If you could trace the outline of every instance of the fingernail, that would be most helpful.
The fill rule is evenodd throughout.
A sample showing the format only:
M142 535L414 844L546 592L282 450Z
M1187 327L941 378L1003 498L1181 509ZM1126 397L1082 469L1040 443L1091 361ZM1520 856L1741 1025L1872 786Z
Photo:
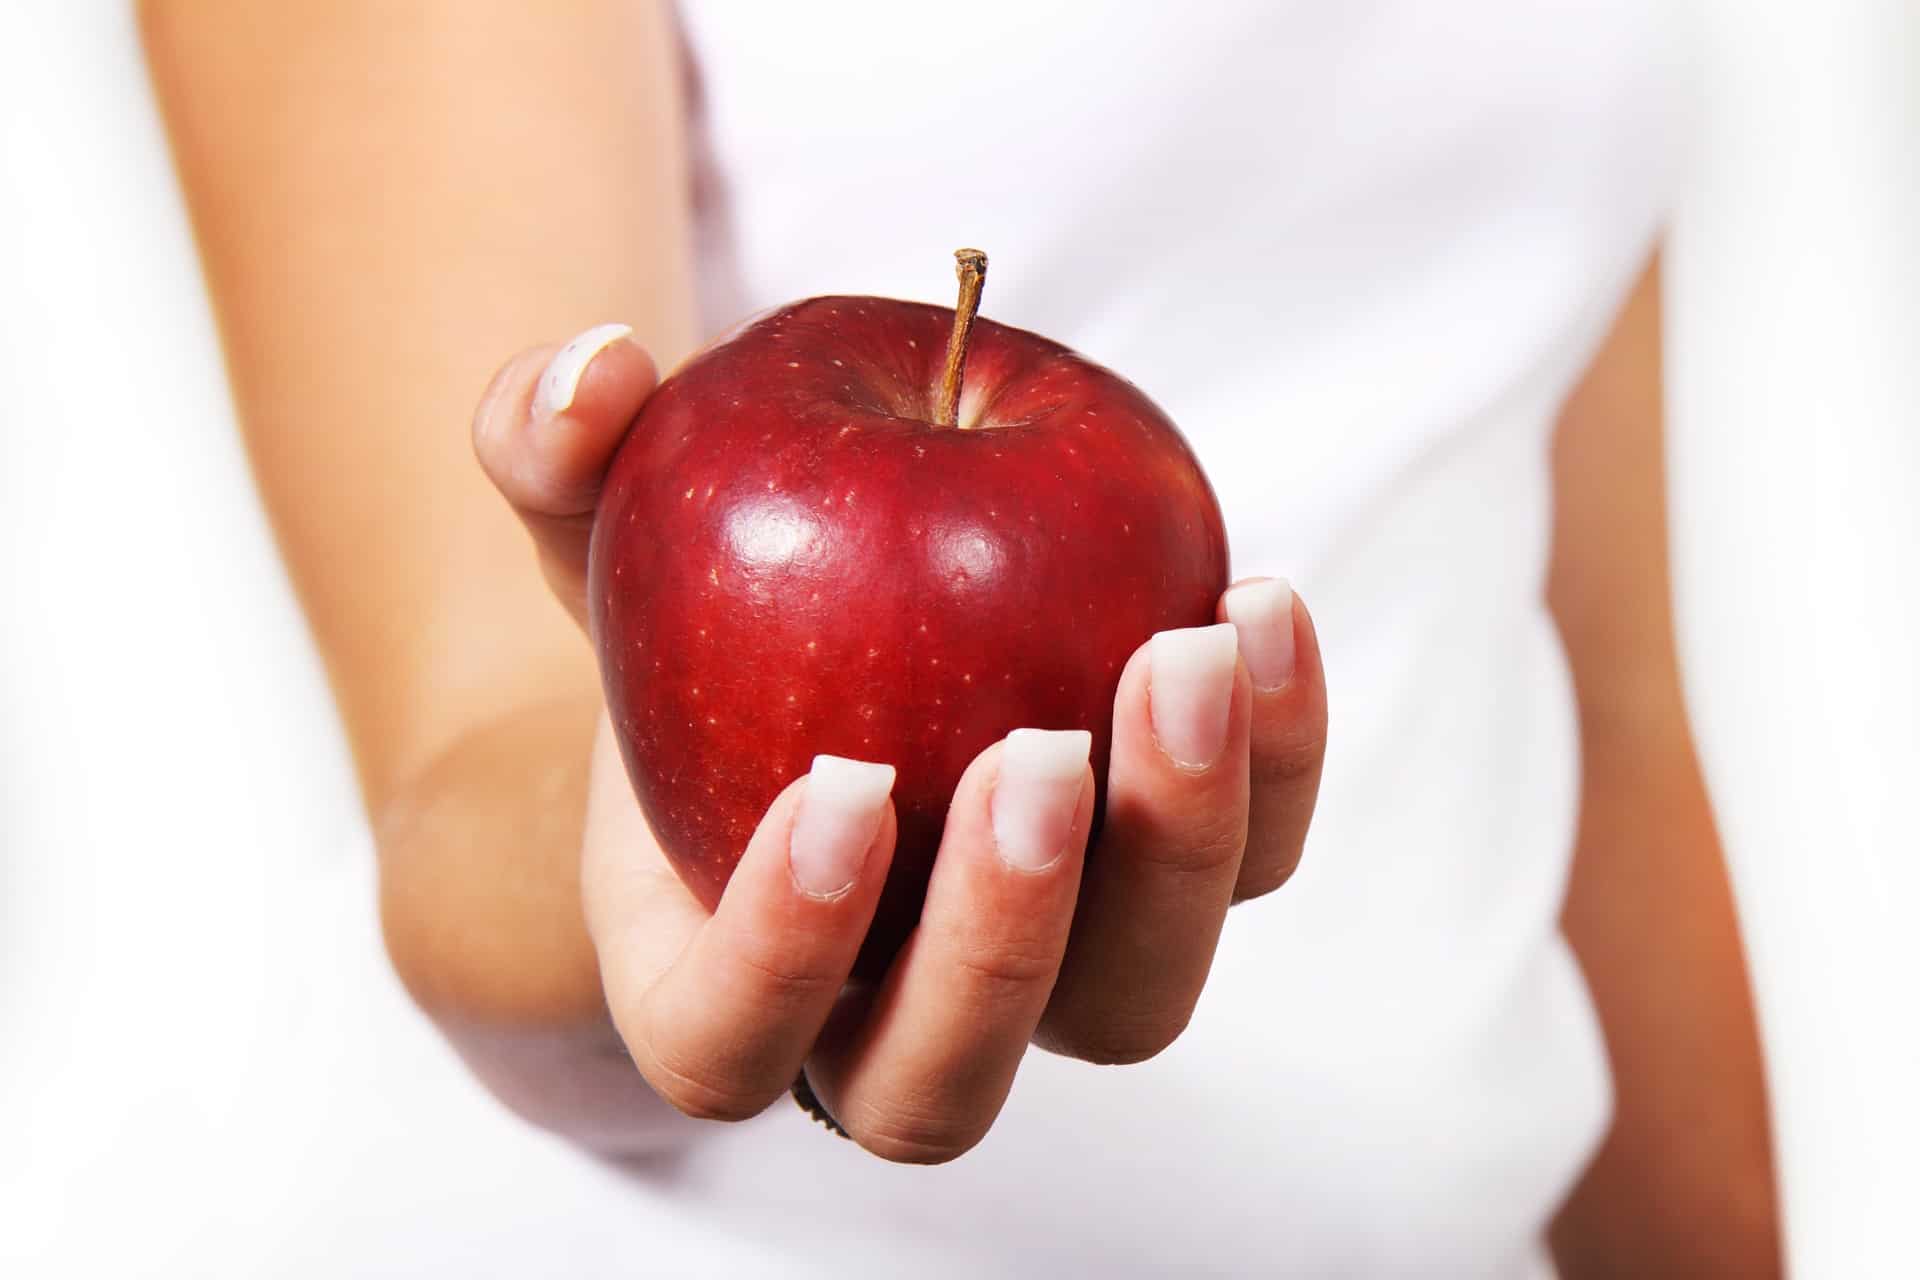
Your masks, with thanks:
M1078 806L1090 752L1091 734L1085 730L1054 731L1018 728L1007 736L999 761L999 770L990 801L992 828L1001 860L1017 871L1038 872L1054 864L1064 854Z
M1295 644L1292 613L1293 593L1290 584L1283 578L1264 578L1237 584L1224 594L1224 612L1237 631L1240 650L1255 688L1265 691L1279 688L1291 678L1295 664Z
M631 335L631 326L612 322L594 327L569 340L552 359L538 382L531 412L536 421L546 420L571 408L582 376L595 357L611 343Z
M790 839L790 866L797 886L810 897L826 899L837 897L849 890L862 870L896 776L894 767L820 754L813 760Z
M1194 769L1211 765L1224 749L1238 647L1236 630L1231 623L1167 631L1155 634L1150 641L1149 709L1153 731L1163 751L1177 763Z

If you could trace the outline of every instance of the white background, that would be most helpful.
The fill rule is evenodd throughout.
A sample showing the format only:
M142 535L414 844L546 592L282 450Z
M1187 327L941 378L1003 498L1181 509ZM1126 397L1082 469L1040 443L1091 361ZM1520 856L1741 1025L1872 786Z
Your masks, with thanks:
M272 918L270 879L337 879L358 819L325 692L257 510L232 498L246 483L194 263L127 15L116 5L0 8L0 750L0 1250L35 1235L24 1218L53 1211L73 1155L167 1143L185 1180L231 1177L196 1165L194 1147L286 992L255 989L256 1009L196 1006L195 987L231 989L229 945L198 935L193 921L215 911L249 917L262 948L287 929L326 926ZM1818 1277L1920 1274L1912 1208L1920 1202L1920 929L1920 817L1920 608L1920 16L1897 0L1789 4L1704 0L1703 140L1669 259L1675 526L1683 650L1703 751L1732 855L1766 1025L1795 1272ZM199 1082L140 1110L87 1105L91 1094L137 1087L143 1059L185 1052L207 1057ZM110 1176L90 1180L103 1231L123 1231L138 1257L142 1187ZM261 801L239 814L210 810L178 785L180 761ZM141 979L141 955L164 946L177 981L161 992ZM75 717L83 700L110 711Z
M1920 8L1897 0L1791 4L1709 0L1704 48L1705 127L1697 177L1677 229L1670 269L1674 493L1683 654L1702 748L1733 862L1769 1050L1793 1259L1801 1276L1920 1275L1915 1206L1920 1203L1920 934L1913 917L1920 904L1920 474Z

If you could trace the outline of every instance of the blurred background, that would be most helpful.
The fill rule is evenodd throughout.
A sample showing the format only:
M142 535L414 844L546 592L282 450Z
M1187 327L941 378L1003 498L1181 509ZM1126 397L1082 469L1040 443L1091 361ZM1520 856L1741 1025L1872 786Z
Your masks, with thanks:
M350 967L382 963L367 903L372 876L348 767L320 672L250 488L194 256L129 13L118 4L0 6L0 1041L0 1257L33 1256L60 1200L82 1184L129 1256L191 1227L169 1218L148 1184L158 1170L238 1206L275 1192L274 1171L202 1168L194 1151L290 1023L324 989L291 990L235 967L236 948L308 945ZM1673 495L1682 649L1699 738L1732 861L1769 1052L1791 1259L1799 1276L1920 1275L1911 1217L1920 1197L1920 928L1920 459L1920 8L1902 0L1695 0L1702 28L1700 142L1667 259ZM444 1051L393 989L390 1006L351 1013L388 1024L393 1068ZM281 1078L322 1112L332 1062L308 1045ZM449 1124L507 1124L476 1091L446 1100ZM208 781L271 800L235 815L202 803ZM205 1067L150 1075L141 1064L190 1052ZM397 1188L392 1213L416 1212L430 1190ZM142 1105L88 1108L87 1097L133 1091ZM197 928L214 916L246 922L247 938ZM288 911L286 863L296 863L302 910ZM133 422L103 444L92 422ZM474 1169L476 1180L535 1174Z

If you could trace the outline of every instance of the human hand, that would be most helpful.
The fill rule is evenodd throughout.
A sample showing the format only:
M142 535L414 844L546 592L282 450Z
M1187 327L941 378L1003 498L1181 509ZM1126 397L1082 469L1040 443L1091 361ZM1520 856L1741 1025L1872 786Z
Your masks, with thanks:
M1102 836L1088 857L1095 793L1085 732L1017 731L973 760L954 794L919 925L877 986L847 984L886 877L896 835L889 766L823 757L774 801L748 845L717 909L709 914L677 878L632 795L604 714L596 740L582 856L582 889L610 1014L638 1069L661 1097L693 1117L742 1120L779 1099L803 1069L819 1099L860 1145L889 1160L937 1163L968 1151L991 1128L1029 1044L1099 1063L1137 1062L1164 1050L1183 1030L1205 981L1229 904L1277 889L1296 866L1318 789L1326 720L1324 682L1310 617L1283 582L1261 579L1235 584L1219 603L1221 625L1161 633L1135 652L1119 680ZM584 628L587 549L598 491L613 452L657 379L651 360L621 329L603 326L565 345L523 352L498 373L475 417L475 448L485 469L528 527L555 595Z

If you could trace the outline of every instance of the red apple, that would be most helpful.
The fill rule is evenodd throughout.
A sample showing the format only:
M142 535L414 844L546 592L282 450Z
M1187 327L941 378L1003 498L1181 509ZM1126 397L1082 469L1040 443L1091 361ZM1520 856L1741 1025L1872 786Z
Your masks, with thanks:
M664 850L696 897L712 908L767 805L822 752L896 765L899 846L859 971L874 974L913 928L956 781L977 753L1016 727L1090 729L1095 777L1104 779L1117 678L1132 652L1157 630L1209 624L1228 577L1228 550L1217 502L1197 461L1170 420L1133 384L1042 336L972 318L985 258L961 253L962 306L956 310L872 297L817 297L769 312L689 361L654 391L614 459L593 526L589 571L591 627L613 724L637 797Z

